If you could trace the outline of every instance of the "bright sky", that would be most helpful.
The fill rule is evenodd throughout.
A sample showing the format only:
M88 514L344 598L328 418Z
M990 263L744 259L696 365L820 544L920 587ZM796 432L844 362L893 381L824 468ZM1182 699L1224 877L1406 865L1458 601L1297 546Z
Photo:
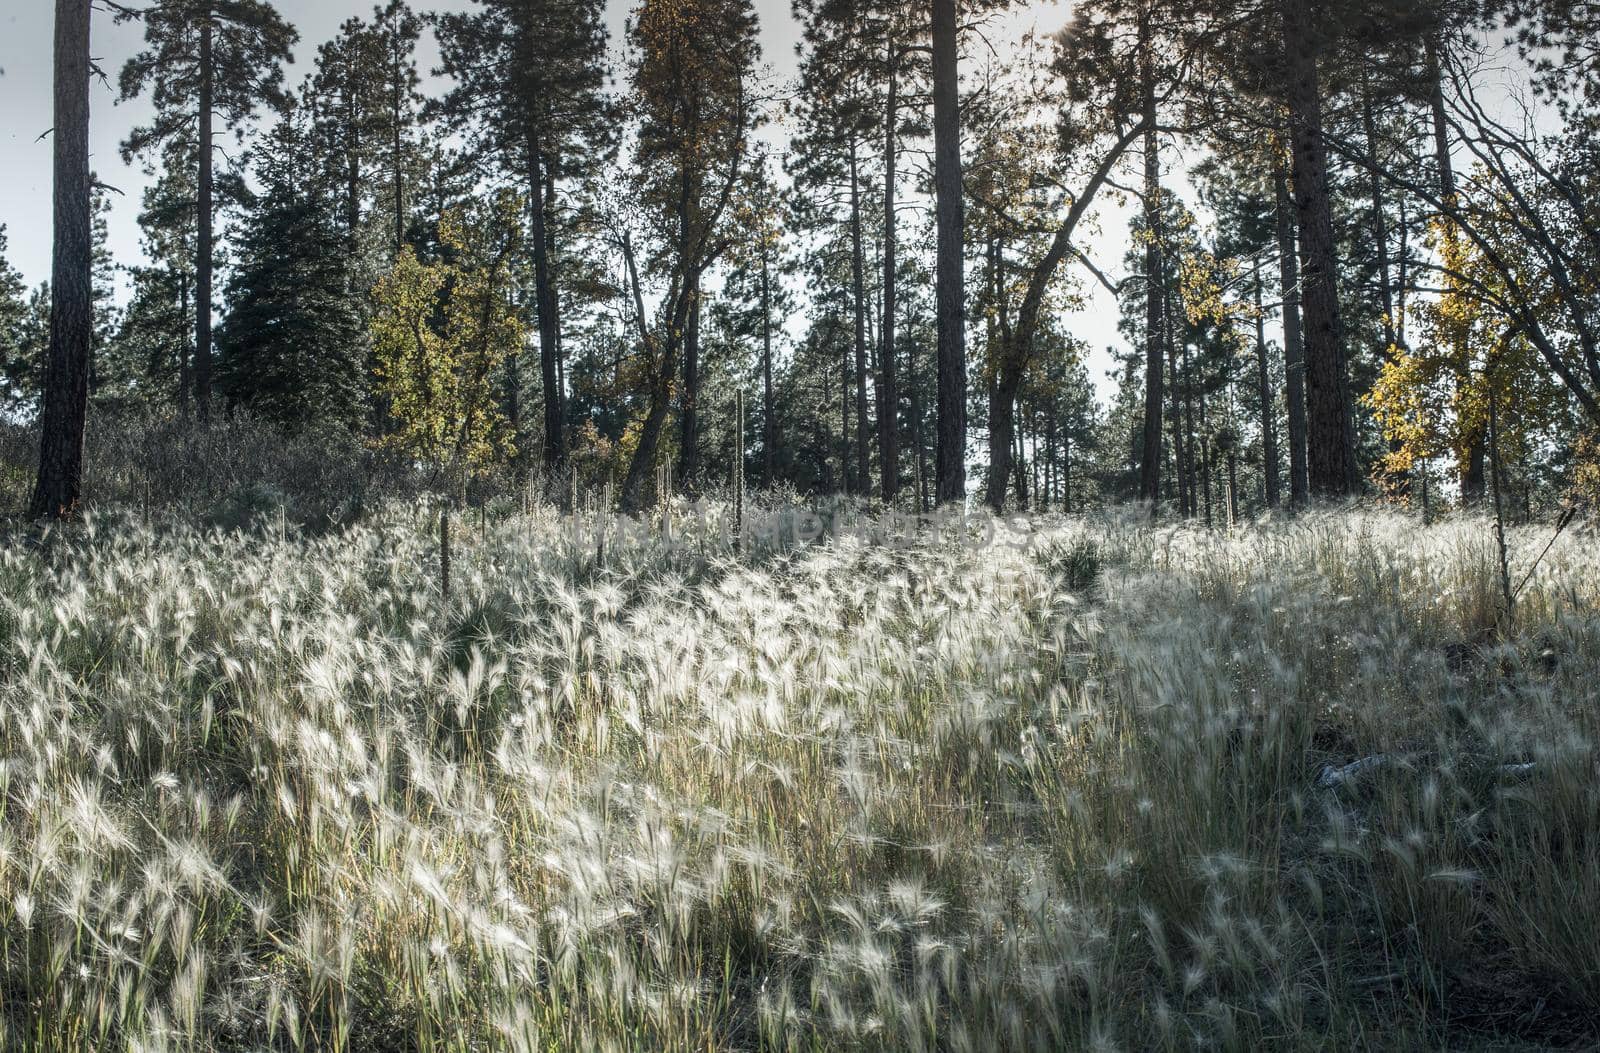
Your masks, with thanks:
M47 133L51 122L51 71L53 4L48 0L0 0L0 221L9 231L9 260L32 286L49 277L51 148ZM136 23L115 25L108 14L96 11L93 32L93 52L110 83L95 85L91 101L91 161L100 180L122 191L110 218L110 246L119 263L139 259L139 232L136 219L145 178L137 165L124 165L117 149L129 130L146 119L150 110L144 99L116 106L115 80L123 64L142 44L142 26ZM375 0L276 0L280 12L301 31L296 64L288 71L287 80L294 85L307 73L319 43L332 37L346 18L370 13ZM764 61L780 79L794 72L797 33L788 0L754 0L762 21ZM1098 381L1107 366L1102 349L1118 341L1115 306L1107 295L1097 290L1089 308L1068 320L1071 328L1097 350L1090 369ZM1026 18L1048 32L1065 23L1066 0L1040 0ZM1116 217L1105 224L1101 265L1115 269L1121 262L1115 256L1123 234L1123 221ZM418 10L464 10L473 6L470 0L415 0ZM609 0L614 41L620 39L623 20L633 0ZM430 43L422 58L424 73L434 60Z

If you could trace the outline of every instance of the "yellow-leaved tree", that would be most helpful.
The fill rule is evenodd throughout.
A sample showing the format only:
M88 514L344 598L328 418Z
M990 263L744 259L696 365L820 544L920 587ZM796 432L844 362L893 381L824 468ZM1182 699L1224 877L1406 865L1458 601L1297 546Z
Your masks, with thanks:
M1483 461L1496 453L1485 450L1490 437L1491 400L1497 410L1498 456L1505 467L1530 464L1541 444L1557 443L1573 429L1571 400L1528 337L1526 327L1499 304L1511 300L1501 267L1513 266L1528 285L1534 284L1538 263L1518 248L1507 211L1481 208L1480 234L1493 246L1500 267L1493 264L1480 246L1458 235L1449 220L1436 221L1433 237L1445 286L1438 298L1419 307L1424 339L1415 346L1392 349L1371 390L1363 398L1391 445L1383 466L1392 478L1421 473L1426 487L1429 463L1442 458L1453 462L1465 504L1474 501L1487 473Z
M515 434L506 410L516 413L515 362L527 338L528 326L516 303L517 261L522 240L521 203L516 195L505 191L485 205L446 210L440 221L441 260L425 262L408 246L373 290L377 308L372 324L378 383L395 426L385 442L409 453L462 497L468 481L516 455Z

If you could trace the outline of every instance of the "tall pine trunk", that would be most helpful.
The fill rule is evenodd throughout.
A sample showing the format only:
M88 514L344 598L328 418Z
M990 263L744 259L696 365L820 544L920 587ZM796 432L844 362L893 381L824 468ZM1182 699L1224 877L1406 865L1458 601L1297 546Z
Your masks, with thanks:
M1308 473L1311 492L1324 497L1346 497L1358 488L1353 416L1338 293L1338 262L1332 215L1326 145L1323 139L1323 100L1318 65L1319 51L1314 26L1308 24L1306 10L1293 0L1280 0L1285 76L1284 85L1292 150L1295 206L1298 219L1301 264L1308 421Z
M678 477L684 486L691 487L697 485L699 470L699 432L698 399L701 381L699 354L699 335L701 315L701 280L697 271L690 285L687 323L683 334L682 353L683 371L680 401L680 440Z
M91 0L56 0L54 38L53 242L49 349L42 400L40 462L29 510L30 518L68 518L75 514L80 496L90 353L93 324L91 192L88 150Z
M775 482L776 466L776 431L773 371L772 306L769 245L763 236L761 251L761 270L763 415L763 486L770 489Z
M1275 406L1265 329L1264 290L1261 262L1259 256L1254 260L1254 290L1258 394L1260 405L1260 424L1262 437L1263 479L1265 504L1270 509L1276 509L1281 499Z
M1435 154L1441 201L1448 207L1454 207L1458 193L1449 141L1449 127L1444 95L1443 75L1437 39L1430 35L1425 40L1425 57ZM1458 468L1464 504L1477 504L1483 501L1486 490L1486 441L1481 421L1461 421L1464 456ZM1448 349L1459 393L1471 385L1470 349L1466 345L1465 335L1458 326L1452 328L1452 346ZM1460 232L1454 221L1444 220L1442 229L1446 259L1460 259ZM1454 287L1454 280L1448 274L1443 278L1447 288Z
M934 178L936 229L936 301L938 380L938 408L936 450L937 502L964 502L966 490L966 415L967 377L965 347L964 210L960 131L956 0L932 0L931 24L934 131Z
M879 363L878 415L880 456L881 490L883 501L893 504L900 487L898 412L899 400L897 386L895 325L897 266L896 195L898 108L897 77L895 43L891 39L889 46L888 86L885 119L883 253L883 308L880 326L882 336Z
M214 27L211 10L203 10L200 38L198 107L198 156L195 337L193 372L197 408L200 421L208 420L211 398L212 368L212 323L214 238L213 229L214 140L213 123L213 39Z
M1308 426L1306 409L1304 347L1300 305L1301 288L1292 201L1288 189L1286 174L1280 164L1275 172L1276 220L1284 336L1287 414L1290 455L1290 499L1292 507L1303 507L1309 499L1308 458Z
M1395 363L1400 352L1389 250L1389 229L1381 176L1375 166L1370 172L1371 230L1374 246L1380 306L1382 310L1383 354L1385 362ZM1380 154L1374 105L1370 85L1364 81L1362 96L1362 115L1364 135L1370 155L1376 161ZM1407 473L1384 470L1385 486L1391 493L1402 496L1409 493L1410 483ZM1398 439L1390 439L1389 446L1390 453L1398 453L1402 447Z
M857 147L856 141L852 136L849 157L850 181L850 226L854 317L853 348L854 353L856 432L855 441L856 481L862 495L870 493L869 434L866 387L867 381L867 353L865 273Z
M391 176L393 203L393 255L397 259L405 242L406 228L406 209L404 187L403 137L403 117L405 97L404 57L397 33L391 36L391 77L390 94L392 143Z
M563 395L557 367L559 333L554 282L549 247L546 182L548 169L537 132L530 131L527 144L531 237L534 258L535 304L539 333L541 382L543 390L544 434L542 452L543 467L547 473L555 473L564 460L566 451L564 431Z
M1161 491L1163 366L1164 264L1161 243L1161 195L1159 145L1152 45L1147 23L1141 27L1141 68L1144 116L1144 187L1147 243L1145 253L1146 299L1146 373L1139 497L1154 510L1159 507Z

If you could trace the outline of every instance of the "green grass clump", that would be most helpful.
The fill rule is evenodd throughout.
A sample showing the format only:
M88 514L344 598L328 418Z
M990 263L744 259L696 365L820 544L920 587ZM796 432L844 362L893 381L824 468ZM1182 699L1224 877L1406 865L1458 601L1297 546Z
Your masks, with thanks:
M1578 531L1560 539L1509 616L1498 608L1486 526L1468 518L1428 528L1385 513L1326 514L1217 533L1110 518L1037 522L1032 546L1004 531L986 548L943 538L879 547L851 538L777 555L616 538L602 561L546 510L460 526L450 602L439 598L433 519L393 509L341 530L306 535L270 522L245 531L100 523L0 552L0 1048L38 1050L731 1050L1580 1048L1600 1040L1599 545ZM1521 568L1545 541L1531 533L1510 539ZM1347 781L1323 775L1364 756L1381 758Z

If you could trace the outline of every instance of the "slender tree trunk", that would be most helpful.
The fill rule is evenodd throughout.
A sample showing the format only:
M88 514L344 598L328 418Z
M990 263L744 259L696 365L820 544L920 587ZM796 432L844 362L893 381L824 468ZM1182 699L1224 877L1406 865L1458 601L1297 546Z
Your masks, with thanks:
M550 312L554 334L556 369L556 399L562 442L562 459L566 458L571 437L568 416L567 376L562 317L560 259L557 249L557 199L555 178L547 157L545 171L544 194L545 235L544 239L550 287Z
M1178 507L1180 516L1189 517L1193 512L1191 487L1192 480L1188 471L1187 447L1184 441L1182 387L1182 378L1174 333L1170 329L1166 334L1166 352L1170 383L1170 427L1172 438L1174 478Z
M1048 512L1057 497L1058 478L1057 441L1057 407L1051 406L1047 408L1045 424L1045 462L1044 491L1040 498L1041 510Z
M1188 345L1184 344L1180 351L1183 373L1182 388L1185 438L1184 442L1187 452L1186 470L1191 503L1191 515L1198 510L1194 506L1197 492L1203 496L1206 524L1211 525L1211 484L1209 468L1209 444L1204 435L1204 406L1203 397L1199 400L1200 427L1198 433L1196 426L1196 396L1194 378L1194 367ZM1197 444L1199 448L1199 459L1195 458Z
M773 370L772 306L769 246L763 237L761 254L762 337L763 341L762 362L763 388L763 486L770 489L774 483L776 471L776 427Z
M870 493L869 436L867 396L867 362L866 301L863 235L860 207L860 189L856 140L852 137L850 145L850 232L852 251L852 272L854 328L853 349L854 354L856 431L855 436L856 482L862 495Z
M1254 260L1254 288L1258 395L1261 408L1260 424L1262 437L1263 479L1265 504L1270 509L1276 509L1281 499L1275 413L1275 395L1273 391L1265 330L1264 291L1261 263L1259 256Z
M391 135L391 174L393 205L393 254L397 259L405 242L406 230L406 206L404 180L404 153L403 149L405 82L404 62L398 32L391 35Z
M900 487L898 396L896 369L896 314L897 250L896 205L898 106L896 55L895 44L891 39L889 46L888 92L886 105L884 158L883 301L878 401L881 489L883 501L892 505Z
M564 430L563 395L557 365L559 330L554 282L549 248L546 180L548 169L537 133L529 132L527 147L530 219L534 261L535 305L539 335L544 427L542 459L546 473L555 474L565 459L566 449Z
M1337 252L1332 215L1326 149L1322 129L1323 100L1318 67L1318 46L1304 7L1293 0L1279 0L1286 70L1285 101L1288 109L1294 173L1294 197L1298 219L1302 277L1308 420L1308 473L1311 492L1328 497L1348 496L1358 488L1352 408L1337 285Z
M194 369L195 394L199 419L204 422L209 417L212 377L212 325L214 236L213 231L214 138L213 127L213 38L214 28L212 12L209 7L203 11L200 35L198 113L198 151L196 286Z
M347 61L343 77L342 93L345 110L344 115L350 138L345 151L345 218L347 238L347 254L353 259L359 255L360 247L361 195L361 166L360 161L362 145L358 107L355 98L354 72Z
M987 385L989 465L985 485L985 500L996 513L1003 511L1008 488L1011 484L1014 464L1017 458L1015 438L1016 404L1023 378L1027 350L1021 346L1017 331L1011 327L1005 307L1005 247L996 233L988 239L987 249L989 294L995 307L988 319L986 338L989 347L996 349L997 368L986 371Z
M1381 307L1383 312L1382 327L1385 343L1385 354L1389 355L1398 342L1395 324L1395 309L1388 244L1389 232L1380 174L1375 169L1370 177L1371 215L1372 231ZM1363 126L1368 149L1375 161L1379 155L1375 114L1370 88L1363 86Z
M1425 40L1425 58L1429 89L1433 136L1441 199L1448 206L1455 206L1458 192L1450 147L1448 117L1445 104L1443 78L1438 40L1430 35ZM1462 433L1464 455L1458 467L1463 502L1470 505L1482 504L1486 490L1486 440L1481 422L1470 419L1457 421ZM1471 352L1460 326L1451 326L1449 356L1453 366L1458 394L1466 391L1472 384ZM1445 258L1458 260L1460 256L1460 232L1454 222L1445 219L1442 223ZM1453 289L1455 282L1451 276L1445 275L1445 287Z
M851 400L851 347L842 344L840 365L841 393L841 413L840 417L841 429L841 476L844 482L846 493L853 494L857 492L857 487L850 434Z
M1227 488L1226 497L1226 506L1228 525L1231 530L1237 523L1239 517L1238 494L1238 458L1236 448L1230 445L1226 455Z
M1014 468L1014 480L1019 509L1025 511L1029 508L1028 474L1026 436L1026 415L1024 411L1015 430L1015 449L1013 458Z
M193 331L190 319L190 276L186 270L178 273L179 285L180 313L176 336L178 344L178 399L180 415L187 419L191 412L192 386L190 340Z
M967 379L965 345L964 238L964 209L960 131L956 0L932 0L931 26L934 127L934 181L937 236L936 271L936 307L938 342L937 500L942 503L965 501L966 413Z
M683 338L683 382L680 400L680 443L678 476L684 486L691 488L697 485L699 472L699 437L698 398L700 391L699 335L701 315L701 276L696 272L691 286L689 312Z
M1374 168L1370 174L1371 218L1377 274L1382 312L1383 354L1386 361L1394 363L1400 353L1388 242L1389 231L1380 173ZM1364 82L1362 100L1363 127L1369 153L1376 162L1380 155L1375 114L1370 86ZM1409 492L1409 479L1405 473L1384 471L1385 488L1395 495L1403 497ZM1402 448L1399 440L1390 440L1389 447L1390 453L1396 453Z
M1070 515L1073 511L1071 488L1072 443L1070 430L1063 434L1061 469L1061 491L1063 512Z
M1162 359L1165 286L1162 244L1162 203L1153 46L1146 17L1141 20L1141 71L1144 117L1144 204L1148 240L1145 249L1146 307L1146 374L1142 449L1140 467L1140 501L1150 504L1153 514L1160 504L1160 473L1162 458Z
M53 240L49 349L41 405L41 440L38 473L29 509L30 518L69 518L76 514L80 496L93 317L92 262L92 212L88 146L89 110L91 0L56 0L54 38Z
M930 509L930 493L924 429L924 415L921 400L916 351L918 341L914 338L908 343L908 384L910 396L911 438L915 449L917 480L918 508L923 514Z
M1275 171L1276 215L1284 337L1288 433L1290 452L1290 503L1295 508L1304 507L1309 498L1308 461L1308 426L1306 413L1304 351L1300 302L1300 281L1294 221L1286 174L1281 165Z

